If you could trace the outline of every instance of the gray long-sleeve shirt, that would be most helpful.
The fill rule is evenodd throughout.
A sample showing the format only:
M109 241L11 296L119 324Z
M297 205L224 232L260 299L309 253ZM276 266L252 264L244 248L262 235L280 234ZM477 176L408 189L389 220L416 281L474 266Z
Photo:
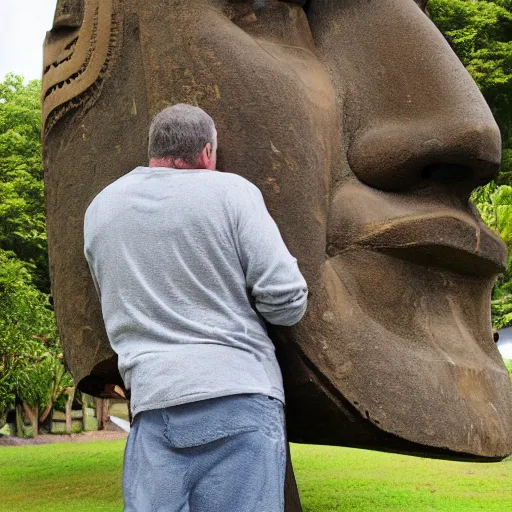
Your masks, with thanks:
M108 186L92 201L85 215L84 234L85 254L100 297L103 316L111 345L118 355L120 372L131 395L133 413L227 395L243 393L263 393L284 401L281 373L275 357L274 348L259 313L271 324L292 325L301 319L307 307L307 287L294 258L287 249L257 187L238 175L213 171L138 167Z

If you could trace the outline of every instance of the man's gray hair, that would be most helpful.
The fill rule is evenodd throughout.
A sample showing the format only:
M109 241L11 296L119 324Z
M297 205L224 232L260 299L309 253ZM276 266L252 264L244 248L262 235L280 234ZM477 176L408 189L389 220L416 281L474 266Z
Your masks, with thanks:
M185 104L177 104L162 111L155 116L150 126L149 135L148 153L149 159L154 159L170 158L174 161L180 159L189 165L194 165L205 146L210 143L214 152L216 151L217 141L217 134L213 119L201 108Z

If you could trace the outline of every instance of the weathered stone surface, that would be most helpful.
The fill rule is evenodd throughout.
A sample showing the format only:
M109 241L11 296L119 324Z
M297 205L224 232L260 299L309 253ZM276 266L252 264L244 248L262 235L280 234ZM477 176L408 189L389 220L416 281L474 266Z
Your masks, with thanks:
M55 421L64 421L66 420L66 416L65 412L54 410L52 414L52 419ZM72 410L71 413L71 418L74 419L82 419L83 417L83 412L80 410ZM89 416L95 416L95 410L90 408L86 408L86 415Z
M62 421L52 421L51 428L51 433L54 434L66 433L66 423ZM83 430L82 420L72 420L72 426L71 431L74 433L79 432Z
M65 412L54 410L52 414L52 420L55 421L64 421L66 420L66 416Z
M512 392L509 378L492 339L489 302L493 280L506 262L505 246L484 225L467 200L472 189L496 175L500 159L500 136L495 122L476 85L423 11L411 0L311 0L307 3L270 0L256 4L247 0L88 0L60 1L61 16L46 40L43 85L44 159L46 172L48 233L55 308L68 364L83 390L99 394L106 383L120 383L115 361L104 332L98 302L82 251L82 218L88 203L104 187L136 166L145 164L147 132L151 117L164 107L183 101L201 106L215 118L219 134L219 167L245 176L259 186L290 250L298 259L311 291L309 312L299 326L289 329L272 329L287 387L289 438L294 441L348 445L457 458L496 460L512 452Z
M84 431L93 431L98 429L98 424L97 419L93 416L91 416L87 415L84 422L84 426L83 427Z

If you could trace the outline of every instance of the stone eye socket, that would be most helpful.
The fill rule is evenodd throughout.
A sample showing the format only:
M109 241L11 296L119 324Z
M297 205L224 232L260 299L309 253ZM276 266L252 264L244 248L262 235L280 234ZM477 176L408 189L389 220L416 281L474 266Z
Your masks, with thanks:
M81 27L84 13L84 0L58 0L54 17L52 32L65 32L70 30L74 30Z

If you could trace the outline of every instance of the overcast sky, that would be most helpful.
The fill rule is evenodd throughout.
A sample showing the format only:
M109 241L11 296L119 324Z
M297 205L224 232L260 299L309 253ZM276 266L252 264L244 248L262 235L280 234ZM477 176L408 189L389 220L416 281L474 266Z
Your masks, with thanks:
M27 81L33 79L41 77L42 69L42 47L46 31L51 29L55 7L58 0L0 0L0 80L3 80L6 73L11 72L24 76Z

